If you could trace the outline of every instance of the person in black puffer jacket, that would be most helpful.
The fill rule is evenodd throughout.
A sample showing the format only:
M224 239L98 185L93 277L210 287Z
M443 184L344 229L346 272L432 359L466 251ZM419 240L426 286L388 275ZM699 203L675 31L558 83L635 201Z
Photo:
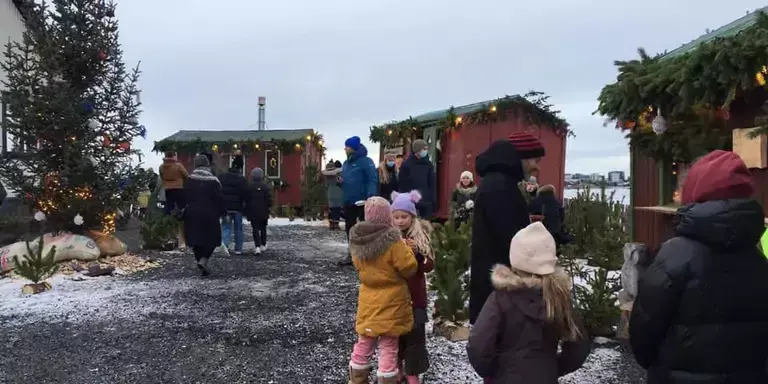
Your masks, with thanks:
M749 384L768 383L768 263L758 249L757 244L765 228L763 207L751 197L755 191L750 173L742 159L735 153L717 150L701 158L690 168L682 187L681 195L684 206L677 211L674 222L675 236L662 245L652 264L641 276L630 320L630 344L637 362L648 371L648 384Z
M236 156L228 172L218 175L222 186L222 190L228 213L222 222L222 246L228 247L232 232L234 232L235 247L234 251L236 255L242 254L244 238L243 229L243 213L248 192L248 184L243 174L243 161L242 156Z

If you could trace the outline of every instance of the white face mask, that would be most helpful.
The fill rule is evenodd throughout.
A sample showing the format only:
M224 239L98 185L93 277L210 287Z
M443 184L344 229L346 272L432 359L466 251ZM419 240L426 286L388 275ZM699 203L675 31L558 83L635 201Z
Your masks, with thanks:
M424 149L419 152L419 157L423 158L428 156L428 150Z

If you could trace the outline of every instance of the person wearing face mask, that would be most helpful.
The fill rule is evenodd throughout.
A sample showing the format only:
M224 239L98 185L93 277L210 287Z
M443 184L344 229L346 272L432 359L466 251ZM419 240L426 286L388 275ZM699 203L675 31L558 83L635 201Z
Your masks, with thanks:
M392 192L398 191L398 171L396 165L395 154L391 153L386 153L383 160L379 166L378 171L378 196L380 196L391 201Z
M476 172L482 179L475 195L471 245L470 303L470 323L474 324L486 300L493 291L489 271L497 264L509 265L509 244L516 233L530 224L529 209L519 184L538 169L538 165L545 154L545 149L537 138L528 133L514 133L506 139L498 140L476 158Z
M419 139L412 142L412 153L401 165L398 177L398 192L403 193L409 193L414 190L418 190L423 199L417 204L417 209L420 217L426 220L430 220L434 214L437 190L436 185L436 177L433 165L429 158L428 151L428 144L423 140Z

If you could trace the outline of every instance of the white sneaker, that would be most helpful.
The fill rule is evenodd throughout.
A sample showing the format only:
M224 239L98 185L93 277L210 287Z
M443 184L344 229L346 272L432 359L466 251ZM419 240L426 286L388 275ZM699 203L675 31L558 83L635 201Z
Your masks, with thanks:
M261 251L264 252L267 250L267 245L262 245L261 247Z
M255 247L254 253L257 255L260 255L261 253L262 252L260 247Z

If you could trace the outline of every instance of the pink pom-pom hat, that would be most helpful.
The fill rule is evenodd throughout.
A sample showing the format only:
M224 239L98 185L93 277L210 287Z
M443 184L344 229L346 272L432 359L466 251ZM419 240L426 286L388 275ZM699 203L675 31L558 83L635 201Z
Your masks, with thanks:
M392 212L397 211L404 211L409 213L414 216L418 216L418 212L416 208L416 204L420 201L422 197L418 190L414 190L408 193L403 193L393 192L391 198L392 196Z

